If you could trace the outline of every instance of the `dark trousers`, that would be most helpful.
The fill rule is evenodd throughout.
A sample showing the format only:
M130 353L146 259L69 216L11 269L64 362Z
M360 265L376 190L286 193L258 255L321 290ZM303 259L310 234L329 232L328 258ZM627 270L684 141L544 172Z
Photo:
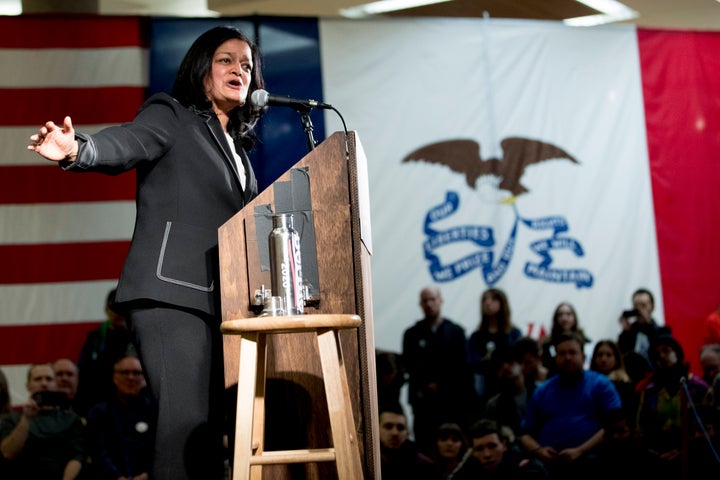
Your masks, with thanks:
M133 310L128 315L130 327L133 332L149 388L157 401L158 409L157 429L152 476L153 480L220 479L224 474L222 437L224 416L224 370L221 332L218 319L199 313L161 306L152 306Z

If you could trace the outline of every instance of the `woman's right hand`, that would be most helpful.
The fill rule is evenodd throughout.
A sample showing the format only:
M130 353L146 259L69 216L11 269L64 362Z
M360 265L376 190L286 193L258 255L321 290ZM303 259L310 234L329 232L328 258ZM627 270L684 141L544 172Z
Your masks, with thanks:
M50 121L40 128L38 133L31 136L30 139L32 143L27 146L28 150L34 151L49 160L56 161L63 161L61 160L73 161L77 155L78 151L78 143L75 139L75 133L70 116L66 116L62 126L57 126L54 122Z

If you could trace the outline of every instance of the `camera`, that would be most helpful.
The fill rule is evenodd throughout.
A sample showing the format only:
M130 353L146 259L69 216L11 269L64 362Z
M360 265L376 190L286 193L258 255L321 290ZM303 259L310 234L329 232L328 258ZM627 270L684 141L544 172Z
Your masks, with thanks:
M64 392L56 391L40 391L33 393L32 398L39 407L48 407L64 409L69 409L69 399Z
M640 314L639 313L638 309L633 309L631 310L626 310L622 312L622 316L626 318L636 317Z

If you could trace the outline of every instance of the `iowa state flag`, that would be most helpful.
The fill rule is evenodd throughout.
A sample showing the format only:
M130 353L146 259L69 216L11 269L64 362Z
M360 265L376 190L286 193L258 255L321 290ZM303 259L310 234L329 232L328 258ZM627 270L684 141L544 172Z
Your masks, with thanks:
M425 284L439 285L444 295L443 313L464 326L468 334L478 326L480 292L492 286L507 291L516 325L534 337L549 329L554 307L569 300L578 311L580 323L593 342L619 335L618 317L637 287L646 287L655 294L655 318L671 326L693 362L704 336L703 321L720 303L720 254L716 245L720 212L718 152L720 148L720 35L712 32L638 30L630 26L577 29L550 22L463 19L291 20L256 19L255 29L273 75L267 90L300 98L318 98L293 88L304 82L322 89L322 100L335 106L361 140L368 159L373 237L372 278L376 347L399 351L403 331L419 318L418 293ZM28 364L76 356L87 332L102 320L105 294L116 285L134 223L134 173L109 178L98 174L69 174L25 149L29 137L45 121L71 114L77 130L89 132L131 119L154 83L157 68L175 68L188 45L156 40L153 19L73 16L57 19L40 17L0 18L0 93L4 105L0 143L0 367L11 379L13 404L25 401L24 381ZM293 123L280 124L266 118L256 171L270 165L286 169L301 157L276 138L287 129L303 135L294 111L287 112ZM165 29L180 31L229 22L224 19L195 21L163 19ZM316 122L315 139L343 128L336 113L327 111L323 122ZM286 70L291 61L302 65L302 74ZM317 44L320 61L305 54Z
M633 290L643 286L655 293L655 320L669 325L685 347L687 359L696 363L706 316L720 305L720 252L717 242L720 213L720 95L720 37L719 33L640 30L628 25L576 30L554 22L460 19L397 19L356 22L321 21L325 101L341 107L353 130L358 131L368 157L374 241L373 269L376 345L399 352L403 331L422 315L417 300L422 286L435 283L444 292L443 314L465 326L468 335L480 325L480 293L488 287L502 288L509 297L514 323L533 337L549 330L554 309L563 300L574 304L580 324L592 341L618 338L620 312L630 308ZM340 128L336 121L327 130Z

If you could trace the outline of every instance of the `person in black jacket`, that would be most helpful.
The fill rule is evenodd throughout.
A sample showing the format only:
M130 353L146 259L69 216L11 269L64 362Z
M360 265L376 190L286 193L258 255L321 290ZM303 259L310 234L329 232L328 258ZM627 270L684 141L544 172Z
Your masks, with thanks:
M84 417L95 404L112 399L115 394L115 386L112 380L114 363L134 348L131 335L128 329L126 319L117 311L115 306L116 288L113 288L106 296L104 305L107 319L96 328L88 333L81 349L77 364L79 372L79 380L76 399L73 407L77 413Z
M156 455L152 475L153 479L220 478L224 475L222 436L224 381L219 296L218 229L257 194L257 183L245 149L253 144L253 127L262 113L245 101L255 90L264 88L258 47L237 28L222 26L206 31L193 43L181 63L171 96L160 92L147 100L132 122L110 127L92 135L76 132L68 115L60 126L48 121L31 139L29 149L59 164L64 170L80 172L93 171L116 175L134 169L137 178L135 230L117 289L116 301L123 309L137 345L150 388L159 405Z
M523 452L522 448L515 442L508 431L494 421L482 418L471 427L469 434L472 451L472 456L468 459L457 473L452 476L452 480L541 480L550 478L547 471L540 460Z
M402 358L408 377L408 400L413 410L413 431L415 440L422 451L429 455L432 450L432 445L437 428L444 423L452 423L465 424L465 412L471 391L471 378L466 353L466 339L464 328L441 315L442 296L438 288L426 287L420 292L420 305L425 316L404 332Z
M381 461L381 476L383 480L403 480L407 479L420 480L440 480L440 474L430 457L419 451L415 442L410 439L406 417L401 406L397 404L380 406L379 419L380 426L379 430Z
M113 397L92 407L88 415L88 449L91 457L92 479L97 480L116 480L122 478L136 480L148 480L152 464L153 445L155 436L156 406L146 390L146 384L139 358L127 356L115 361L112 376L112 380L115 390Z
M670 328L659 325L652 316L654 309L654 297L650 291L644 288L639 288L632 295L632 309L623 311L619 319L622 330L618 337L618 345L623 356L623 362L634 386L648 375L653 368L649 353L650 344L661 334L671 334Z

